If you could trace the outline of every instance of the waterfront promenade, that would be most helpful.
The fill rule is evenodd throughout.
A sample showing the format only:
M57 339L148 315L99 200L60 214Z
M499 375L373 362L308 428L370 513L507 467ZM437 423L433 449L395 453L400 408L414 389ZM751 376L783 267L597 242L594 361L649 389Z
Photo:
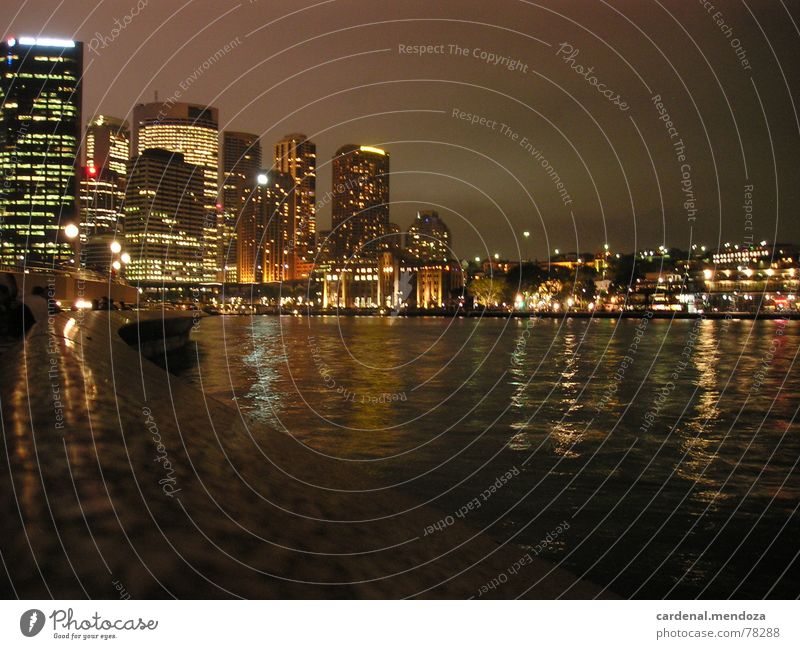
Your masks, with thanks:
M236 408L201 393L144 357L137 347L154 356L179 343L197 322L192 315L128 312L66 312L33 327L26 339L4 354L0 378L4 455L0 466L3 574L0 581L3 597L39 598L280 597L494 597L585 598L597 596L600 589L536 558L519 564L526 550L502 546L457 521L435 535L424 532L444 516L394 489L379 489L370 476L351 463L333 461L300 445L293 438L246 419Z

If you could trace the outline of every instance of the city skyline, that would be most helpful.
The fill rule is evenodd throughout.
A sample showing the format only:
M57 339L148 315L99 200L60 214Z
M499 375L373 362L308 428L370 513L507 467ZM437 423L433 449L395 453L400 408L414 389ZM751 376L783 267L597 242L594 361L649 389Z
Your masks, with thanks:
M45 16L49 32L84 39L92 66L86 70L88 114L107 113L129 118L134 103L153 101L153 96L217 105L223 118L219 128L257 133L266 149L286 133L303 132L317 144L321 157L316 179L321 188L330 188L330 156L345 141L363 142L388 149L395 160L393 191L395 221L409 223L418 209L438 209L450 222L459 258L498 251L505 257L516 257L526 244L538 258L554 248L598 249L606 240L617 249L685 245L690 241L680 173L654 97L659 95L691 158L693 187L699 213L691 237L710 246L744 239L743 185L754 184L757 218L753 222L755 240L799 240L800 228L792 217L800 198L785 174L791 165L794 120L784 120L772 110L787 95L782 79L765 72L773 58L746 8L728 7L725 19L737 22L736 38L747 44L748 62L758 74L755 90L724 36L706 41L708 65L697 50L681 52L672 63L692 90L691 98L653 44L611 55L559 16L590 18L601 9L579 2L536 17L502 7L493 12L471 1L464 8L484 24L497 25L476 36L462 25L444 21L447 10L414 2L387 10L357 45L323 35L347 19L324 7L287 17L268 5L231 10L232 6L200 2L197 14L187 16L151 5L113 40L108 40L115 16L112 8L101 7L81 24L48 2L7 24L7 33L36 33ZM592 96L573 65L586 66L589 55L598 75L620 68L625 73L614 89L628 101L627 113ZM634 3L625 2L593 24L599 38L655 20ZM344 78L363 74L364 82L337 87L308 43L279 54L294 43L294 36L309 27L330 58L337 60ZM398 51L401 41L391 23L417 16L418 41L445 45L440 54L416 55ZM709 104L725 100L712 70L743 97L734 115L724 110L712 124L701 119ZM530 153L520 144L525 137L557 172L573 201L566 207L549 177L535 172ZM682 36L678 22L693 24L712 19L703 12L678 2L658 25ZM790 36L772 14L754 9L760 24L770 31L778 55ZM155 37L185 43L166 67L149 55ZM274 51L247 22L256 14L265 21L281 19ZM533 40L554 29L579 52L558 54ZM202 11L228 17L203 40L193 39ZM508 56L528 64L528 71L488 62L481 52ZM466 185L455 183L440 174L464 178L498 200L496 206ZM658 190L642 140L655 143L649 152L664 178ZM570 122L587 127L583 145L569 141ZM470 151L478 148L506 161L507 171ZM610 124L605 138L580 105ZM452 116L454 107L485 120L483 126ZM399 96L415 96L412 112L397 112ZM330 204L320 205L320 230L329 228ZM290 79L280 72L291 55L298 77ZM358 115L344 115L353 97L365 107ZM376 62L392 76L392 83L374 77ZM298 98L296 111L280 110L288 96ZM462 82L465 74L484 90L470 91ZM145 29L152 19L163 24L153 37ZM448 84L410 80L453 76ZM451 53L450 44L468 47L467 57ZM503 99L503 93L517 95L531 108ZM783 191L776 198L773 178L776 168ZM773 163L766 126L770 126L777 164ZM519 136L516 142L500 130L503 123ZM109 88L91 80L108 72ZM636 74L659 82L645 89ZM326 114L318 109L320 96L328 96ZM257 63L268 56L274 57L275 67ZM521 241L521 231L532 232L529 242ZM646 52L646 68L635 67ZM363 19L385 10L368 9ZM547 80L560 78L562 91ZM736 65L723 65L730 55ZM247 85L237 80L247 72Z
M0 419L6 455L0 466L0 592L6 601L5 645L119 640L121 645L321 643L335 647L530 644L638 647L758 638L775 647L797 645L795 614L800 588L800 182L800 0L297 0L289 5L272 0L2 0L0 11ZM415 600L411 617L349 603L349 618L334 601ZM535 628L515 623L508 608L479 601L508 600L534 614ZM425 600L480 613L452 625Z

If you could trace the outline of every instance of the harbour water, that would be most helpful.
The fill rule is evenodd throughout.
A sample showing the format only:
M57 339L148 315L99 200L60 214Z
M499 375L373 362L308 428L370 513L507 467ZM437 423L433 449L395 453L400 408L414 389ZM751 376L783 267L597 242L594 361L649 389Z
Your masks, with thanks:
M443 527L449 516L560 565L624 597L797 597L800 593L797 563L800 533L800 442L796 419L800 393L800 376L795 365L800 344L800 322L723 320L717 321L429 318L229 316L203 319L192 336L194 344L169 361L171 370L222 401L235 402L243 413L294 437L310 453L326 454L370 472L379 489L397 489L443 511Z

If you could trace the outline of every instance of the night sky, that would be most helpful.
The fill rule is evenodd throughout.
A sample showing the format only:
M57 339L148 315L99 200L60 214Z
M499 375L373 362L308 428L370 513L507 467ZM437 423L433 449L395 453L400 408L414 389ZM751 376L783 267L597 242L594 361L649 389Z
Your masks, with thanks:
M260 133L266 153L282 134L302 131L318 144L318 201L330 190L330 157L338 147L349 142L382 146L391 153L391 219L406 229L417 209L435 207L451 227L457 256L491 255L544 257L549 249L596 251L606 240L615 251L661 245L684 247L763 239L800 242L798 203L800 2L787 0L553 1L537 3L518 0L416 1L334 0L290 3L269 1L177 0L121 1L2 1L0 18L4 37L42 34L85 41L84 122L97 112L129 118L134 104L178 95L178 100L216 105L220 110L220 128ZM746 185L752 185L753 215L744 211ZM318 215L320 230L330 226L329 204ZM421 56L406 51L416 45L437 46ZM455 110L483 119L482 125L454 116ZM520 233L532 233L526 247Z

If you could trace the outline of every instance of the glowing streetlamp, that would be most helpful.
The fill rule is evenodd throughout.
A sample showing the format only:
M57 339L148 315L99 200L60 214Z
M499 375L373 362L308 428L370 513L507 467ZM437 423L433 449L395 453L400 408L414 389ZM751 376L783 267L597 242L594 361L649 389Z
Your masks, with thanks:
M121 245L118 241L115 240L110 243L110 248L112 253L116 254L120 253L122 248Z

